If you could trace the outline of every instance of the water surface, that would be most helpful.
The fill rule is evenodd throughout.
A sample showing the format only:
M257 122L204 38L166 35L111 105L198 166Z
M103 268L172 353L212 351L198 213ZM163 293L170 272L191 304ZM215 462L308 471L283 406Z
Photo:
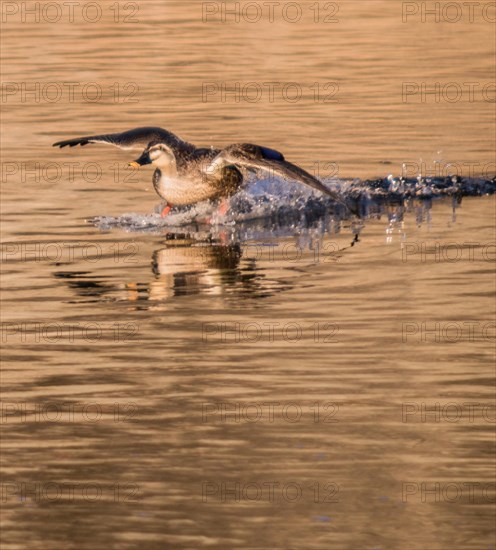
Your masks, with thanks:
M403 163L409 173L462 170L461 177L494 177L494 105L481 95L454 102L402 97L403 82L479 82L481 88L494 77L494 27L481 18L453 23L402 19L401 3L380 0L339 2L338 23L315 23L307 2L300 22L202 22L202 4L152 0L139 4L135 23L114 22L107 2L97 23L9 19L2 25L3 81L14 83L97 83L103 94L98 102L64 94L60 101L16 93L5 97L2 122L3 422L2 466L3 548L10 549L253 548L351 550L494 549L494 234L494 196L373 203L360 221L331 208L314 217L297 207L285 216L267 216L225 225L158 223L150 169L130 174L125 167L129 154L111 148L53 149L50 143L66 137L146 125L162 125L193 142L207 146L249 141L270 146L337 186L351 180L401 174ZM277 95L252 102L218 94L202 95L204 84L233 86L237 83L299 83L303 98L293 103ZM321 85L339 83L338 101L315 101L315 82Z

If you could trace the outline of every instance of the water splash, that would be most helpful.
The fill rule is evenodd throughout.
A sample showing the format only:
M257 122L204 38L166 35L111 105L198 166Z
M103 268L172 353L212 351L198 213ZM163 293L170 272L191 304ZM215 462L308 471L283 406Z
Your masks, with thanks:
M422 211L429 211L431 199L451 196L459 203L464 196L478 196L496 193L496 180L452 177L440 178L406 178L390 176L375 180L341 179L332 179L324 182L331 189L339 193L355 215L343 205L334 203L331 199L307 187L273 178L251 181L244 190L229 199L229 209L226 215L219 214L218 203L207 201L186 207L174 208L168 216L161 218L159 213L161 206L152 214L128 213L117 217L99 216L89 221L102 230L117 228L130 232L148 232L175 235L186 233L195 238L205 234L222 233L244 240L269 236L286 236L297 231L305 233L310 229L330 233L338 231L341 223L378 215L386 211L388 205L401 206L396 215L401 217L404 209L409 207L412 200L420 202Z

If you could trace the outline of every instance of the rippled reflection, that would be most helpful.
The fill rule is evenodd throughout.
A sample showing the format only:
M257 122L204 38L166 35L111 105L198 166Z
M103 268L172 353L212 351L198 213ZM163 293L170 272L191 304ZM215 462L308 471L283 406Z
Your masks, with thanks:
M221 10L243 10L243 3L170 0L101 3L102 19L94 23L81 18L82 9L92 18L96 3L58 2L64 13L74 12L74 20L47 21L58 11L55 2L4 2L2 8L2 147L2 419L2 550L268 549L287 550L494 550L494 196L494 103L480 95L494 69L494 13L489 2L396 2L389 0L301 3L302 21L281 21L282 9L291 17L296 3L247 2L245 14L220 22ZM63 137L122 130L158 124L203 147L250 141L282 151L286 157L346 195L360 211L356 218L289 186L237 202L238 218L212 219L212 212L176 211L166 221L152 214L157 201L148 169L132 175L123 164L133 158L114 148L92 146L61 152L50 145ZM459 101L446 101L433 90L438 85L465 89ZM259 102L236 96L236 85L264 91ZM103 89L101 101L85 101L82 91L86 85ZM314 95L332 83L340 86L335 102ZM288 101L280 91L295 84L302 89L301 101ZM405 84L426 88L427 94L402 95ZM265 13L259 23L246 21L258 3ZM61 100L46 100L45 89L62 89ZM322 20L338 7L335 24ZM204 22L203 8L219 12ZM459 9L463 11L460 22L447 22ZM276 21L268 20L269 4L274 4Z
M325 209L304 213L291 211L271 217L240 222L230 226L192 225L179 227L150 225L158 220L152 215L143 231L143 218L138 225L135 218L123 217L110 223L107 218L103 226L97 219L96 226L107 230L110 224L114 230L121 228L135 233L148 232L161 233L164 246L154 249L151 258L151 280L121 283L114 280L106 280L90 272L60 271L53 274L85 301L110 300L137 302L149 301L156 302L189 295L211 295L222 296L228 299L265 298L294 287L284 277L273 278L267 272L264 260L285 262L288 268L305 258L308 264L316 263L323 250L327 261L337 258L360 242L359 236L364 227L363 221L350 221L346 216L332 215ZM328 246L331 234L339 239L339 245L335 240ZM290 238L289 242L280 243L280 239ZM395 211L403 211L398 206ZM142 304L135 307L148 307Z

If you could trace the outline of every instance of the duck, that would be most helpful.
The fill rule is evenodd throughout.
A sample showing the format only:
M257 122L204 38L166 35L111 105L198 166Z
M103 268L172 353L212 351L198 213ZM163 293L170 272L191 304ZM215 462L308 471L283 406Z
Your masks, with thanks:
M227 200L244 187L248 180L248 172L264 171L305 185L321 193L351 211L349 207L337 193L327 188L323 183L300 167L286 160L282 153L271 148L249 143L236 143L221 149L197 147L169 131L159 127L142 127L122 132L80 137L56 142L52 145L59 148L81 146L89 144L108 144L126 151L140 150L141 156L127 164L134 168L150 165L154 166L153 185L156 192L166 202L161 212L162 217L168 215L172 208L190 205L205 201L220 201L219 213L226 214L228 207Z

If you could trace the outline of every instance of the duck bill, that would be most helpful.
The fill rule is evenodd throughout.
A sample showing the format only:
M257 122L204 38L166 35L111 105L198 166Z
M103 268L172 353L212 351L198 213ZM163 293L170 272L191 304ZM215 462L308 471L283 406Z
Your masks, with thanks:
M152 162L148 153L143 153L139 158L129 163L128 162L128 166L135 168L139 168L144 165L151 164Z

